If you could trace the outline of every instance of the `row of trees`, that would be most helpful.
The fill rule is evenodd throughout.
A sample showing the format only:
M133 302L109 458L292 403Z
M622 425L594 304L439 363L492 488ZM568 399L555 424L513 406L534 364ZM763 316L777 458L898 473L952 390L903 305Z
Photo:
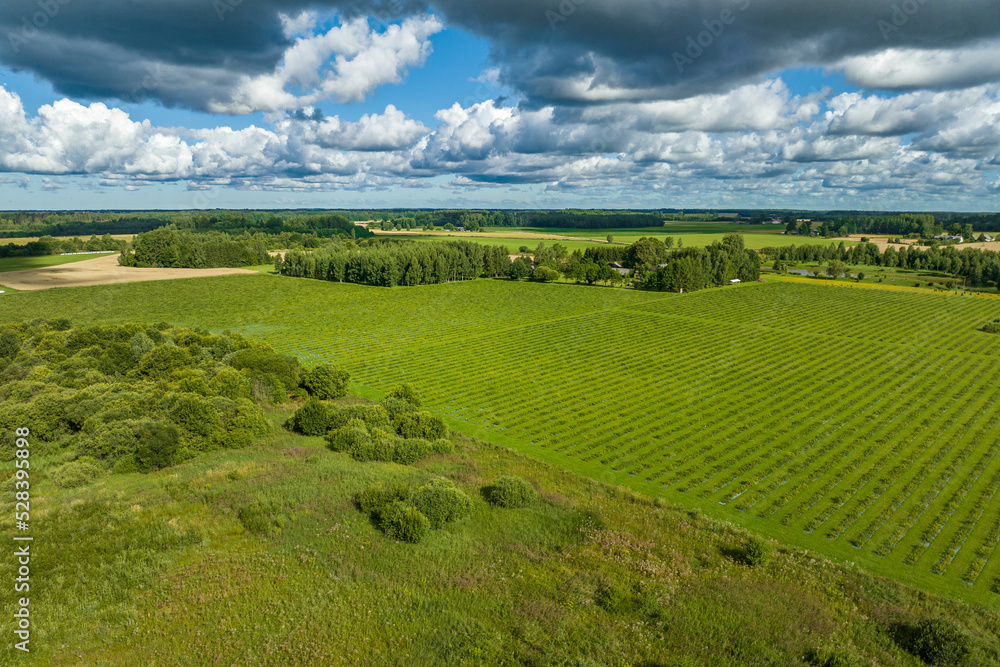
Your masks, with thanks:
M218 232L206 232L196 233L176 230L172 227L163 227L136 236L119 257L119 264L123 266L144 267L207 268L252 266L270 263L269 245L273 245L274 238L264 234L245 235L238 237Z
M330 244L313 252L291 251L274 259L275 270L283 275L388 287L399 285L408 286L445 283L450 281L474 279L483 275L493 277L507 276L510 263L507 247L487 246L464 241L446 241L435 243L401 242L371 243L353 247L340 244Z
M126 242L113 239L109 233L101 237L93 235L86 241L79 237L74 237L70 239L57 239L51 236L44 236L35 241L19 245L11 243L0 246L0 257L42 256L66 253L107 251L112 252L119 252L126 246Z
M943 246L922 250L905 244L898 249L890 245L883 253L876 244L863 243L847 248L842 243L837 246L826 246L808 245L761 249L761 256L784 263L838 261L848 264L942 272L952 275L966 277L972 286L985 286L989 284L1000 284L1000 253L969 248L961 249L955 246Z
M671 251L657 249L656 259L665 255L664 260L654 268L650 265L650 257L645 258L641 268L635 269L635 283L638 287L677 292L690 292L714 286L723 286L736 279L746 282L758 281L760 274L760 256L756 252L746 249L742 235L728 233L721 242L717 241L704 248L684 248Z

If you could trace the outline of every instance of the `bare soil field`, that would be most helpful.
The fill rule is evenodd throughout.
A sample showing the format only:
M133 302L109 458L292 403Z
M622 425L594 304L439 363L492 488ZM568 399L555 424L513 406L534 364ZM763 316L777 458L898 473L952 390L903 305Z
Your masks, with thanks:
M22 291L34 291L60 287L72 287L134 282L256 273L250 270L231 268L205 269L144 268L122 267L118 265L118 255L111 255L65 265L11 272L0 274L0 285Z

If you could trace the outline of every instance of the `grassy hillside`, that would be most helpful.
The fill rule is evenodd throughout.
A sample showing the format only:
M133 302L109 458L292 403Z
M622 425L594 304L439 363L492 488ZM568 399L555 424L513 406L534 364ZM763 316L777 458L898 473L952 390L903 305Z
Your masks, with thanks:
M940 593L996 605L1000 570L1000 456L1000 415L994 358L1000 350L1000 338L977 330L1000 314L996 300L784 282L677 295L596 288L486 281L390 290L261 276L234 277L10 295L11 310L0 317L26 319L57 313L80 322L133 318L252 333L311 364L329 360L345 364L361 383L378 391L404 380L418 386L432 410L463 432L506 445L545 461L761 531L779 539Z
M995 612L935 598L795 548L769 545L771 554L756 566L747 564L748 548L756 539L741 529L624 489L610 487L481 441L460 438L455 454L435 454L411 466L359 462L326 449L324 441L279 431L247 448L213 452L157 473L104 475L85 487L59 489L44 474L63 459L56 455L34 459L35 545L39 546L31 571L39 586L33 595L34 653L15 656L8 641L0 651L6 664L121 666L126 665L576 665L581 667L639 665L918 665L907 649L921 620L942 619L968 639L968 664L996 664L1000 617ZM420 484L443 476L473 498L471 517L430 532L418 545L385 537L353 503L357 492L376 481ZM539 499L522 509L492 508L480 494L482 487L510 473L530 480L539 492ZM280 410L269 415L276 428L288 414ZM0 597L9 609L13 593L5 587ZM3 576L10 575L10 559L2 559Z

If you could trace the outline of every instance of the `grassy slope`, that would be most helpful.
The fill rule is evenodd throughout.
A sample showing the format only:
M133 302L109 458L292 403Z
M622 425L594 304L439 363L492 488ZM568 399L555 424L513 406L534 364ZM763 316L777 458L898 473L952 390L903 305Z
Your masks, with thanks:
M321 440L280 433L243 450L214 452L158 474L107 476L81 489L59 490L44 478L44 471L65 457L33 460L34 533L40 550L32 561L33 654L17 657L18 664L111 666L130 665L559 665L570 658L587 657L606 665L795 665L809 648L834 647L881 665L918 665L893 641L892 624L930 616L949 616L976 638L975 665L999 660L995 639L1000 631L1000 614L932 597L793 548L779 547L766 567L750 567L741 561L748 534L732 526L588 479L482 442L463 439L454 455L435 455L411 467L358 462L326 450ZM352 495L373 480L421 482L434 476L448 477L475 499L472 517L433 533L417 546L385 539L352 505ZM523 510L498 510L479 499L478 489L503 473L531 478L541 492L541 501ZM273 503L271 534L247 534L237 516L240 508L259 501ZM14 664L11 642L4 642L0 656ZM9 580L12 559L0 560L0 574ZM0 598L8 609L12 594L6 587Z
M239 330L262 336L311 363L326 359L347 362L358 377L382 389L401 378L418 384L454 426L600 479L628 486L753 527L780 538L944 593L994 603L989 581L1000 572L1000 559L994 554L980 584L971 589L960 581L978 540L985 539L996 511L990 506L948 579L929 573L938 553L928 554L920 568L900 565L913 539L938 512L986 449L980 448L947 479L940 476L952 459L931 470L923 489L940 499L919 515L911 537L890 560L849 546L847 539L827 540L823 531L841 520L836 512L822 532L802 532L809 511L787 524L720 503L724 496L687 493L649 483L624 467L566 453L565 445L612 439L609 446L628 441L600 400L620 407L625 425L687 428L697 447L707 444L692 427L733 428L760 423L761 406L777 402L786 425L812 432L809 420L818 411L824 421L847 419L845 433L898 423L917 425L915 414L949 424L943 442L957 449L975 435L968 420L989 413L995 384L989 381L988 361L1000 340L974 331L997 308L991 300L830 286L748 286L681 297L621 290L485 281L434 287L388 290L262 276L236 277L10 295L13 308L0 316L5 320L65 316L79 322L136 319ZM926 365L913 386L885 394L893 413L868 427L865 414L852 414L883 395L871 389L887 384L877 374L904 362ZM696 476L734 457L725 447L685 455L689 475ZM713 399L687 419L656 418L657 410L686 400ZM834 458L818 473L834 480L851 458ZM763 468L783 459L750 449L747 460ZM1000 463L994 458L969 496L977 497ZM910 493L902 514L918 512L925 491ZM934 548L943 549L964 515L957 513ZM916 394L931 402L925 412L905 413ZM698 345L714 360L715 374L698 361ZM924 448L915 462L931 464L938 448ZM520 413L502 403L511 393L525 404ZM570 407L578 412L568 417L573 437L559 435ZM974 393L961 392L970 377L985 385ZM727 389L731 377L750 386L734 391ZM658 385L666 378L680 379L680 388ZM863 500L872 488L862 488L848 499ZM832 495L810 512L827 511ZM808 351L793 366L792 350ZM902 313L880 322L872 314ZM792 438L788 447L797 447L810 438ZM640 442L656 451L660 439ZM742 483L757 485L754 477L751 469ZM883 340L896 326L900 337ZM657 367L649 374L640 370L649 363ZM843 365L848 358L870 360ZM853 448L866 442L847 439ZM907 475L924 470L915 464ZM876 504L869 518L884 508Z
M24 257L12 257L0 258L0 273L49 267L63 265L97 258L111 253L96 254L70 255L55 255Z

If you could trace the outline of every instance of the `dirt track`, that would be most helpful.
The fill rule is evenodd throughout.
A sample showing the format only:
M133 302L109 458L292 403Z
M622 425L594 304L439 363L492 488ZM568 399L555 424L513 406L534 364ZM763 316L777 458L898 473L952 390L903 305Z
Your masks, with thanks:
M0 273L0 285L16 290L33 291L61 287L72 287L159 280L217 276L236 274L251 274L256 272L250 270L230 268L206 269L174 269L122 267L118 265L118 255L111 255L89 260L51 267Z

